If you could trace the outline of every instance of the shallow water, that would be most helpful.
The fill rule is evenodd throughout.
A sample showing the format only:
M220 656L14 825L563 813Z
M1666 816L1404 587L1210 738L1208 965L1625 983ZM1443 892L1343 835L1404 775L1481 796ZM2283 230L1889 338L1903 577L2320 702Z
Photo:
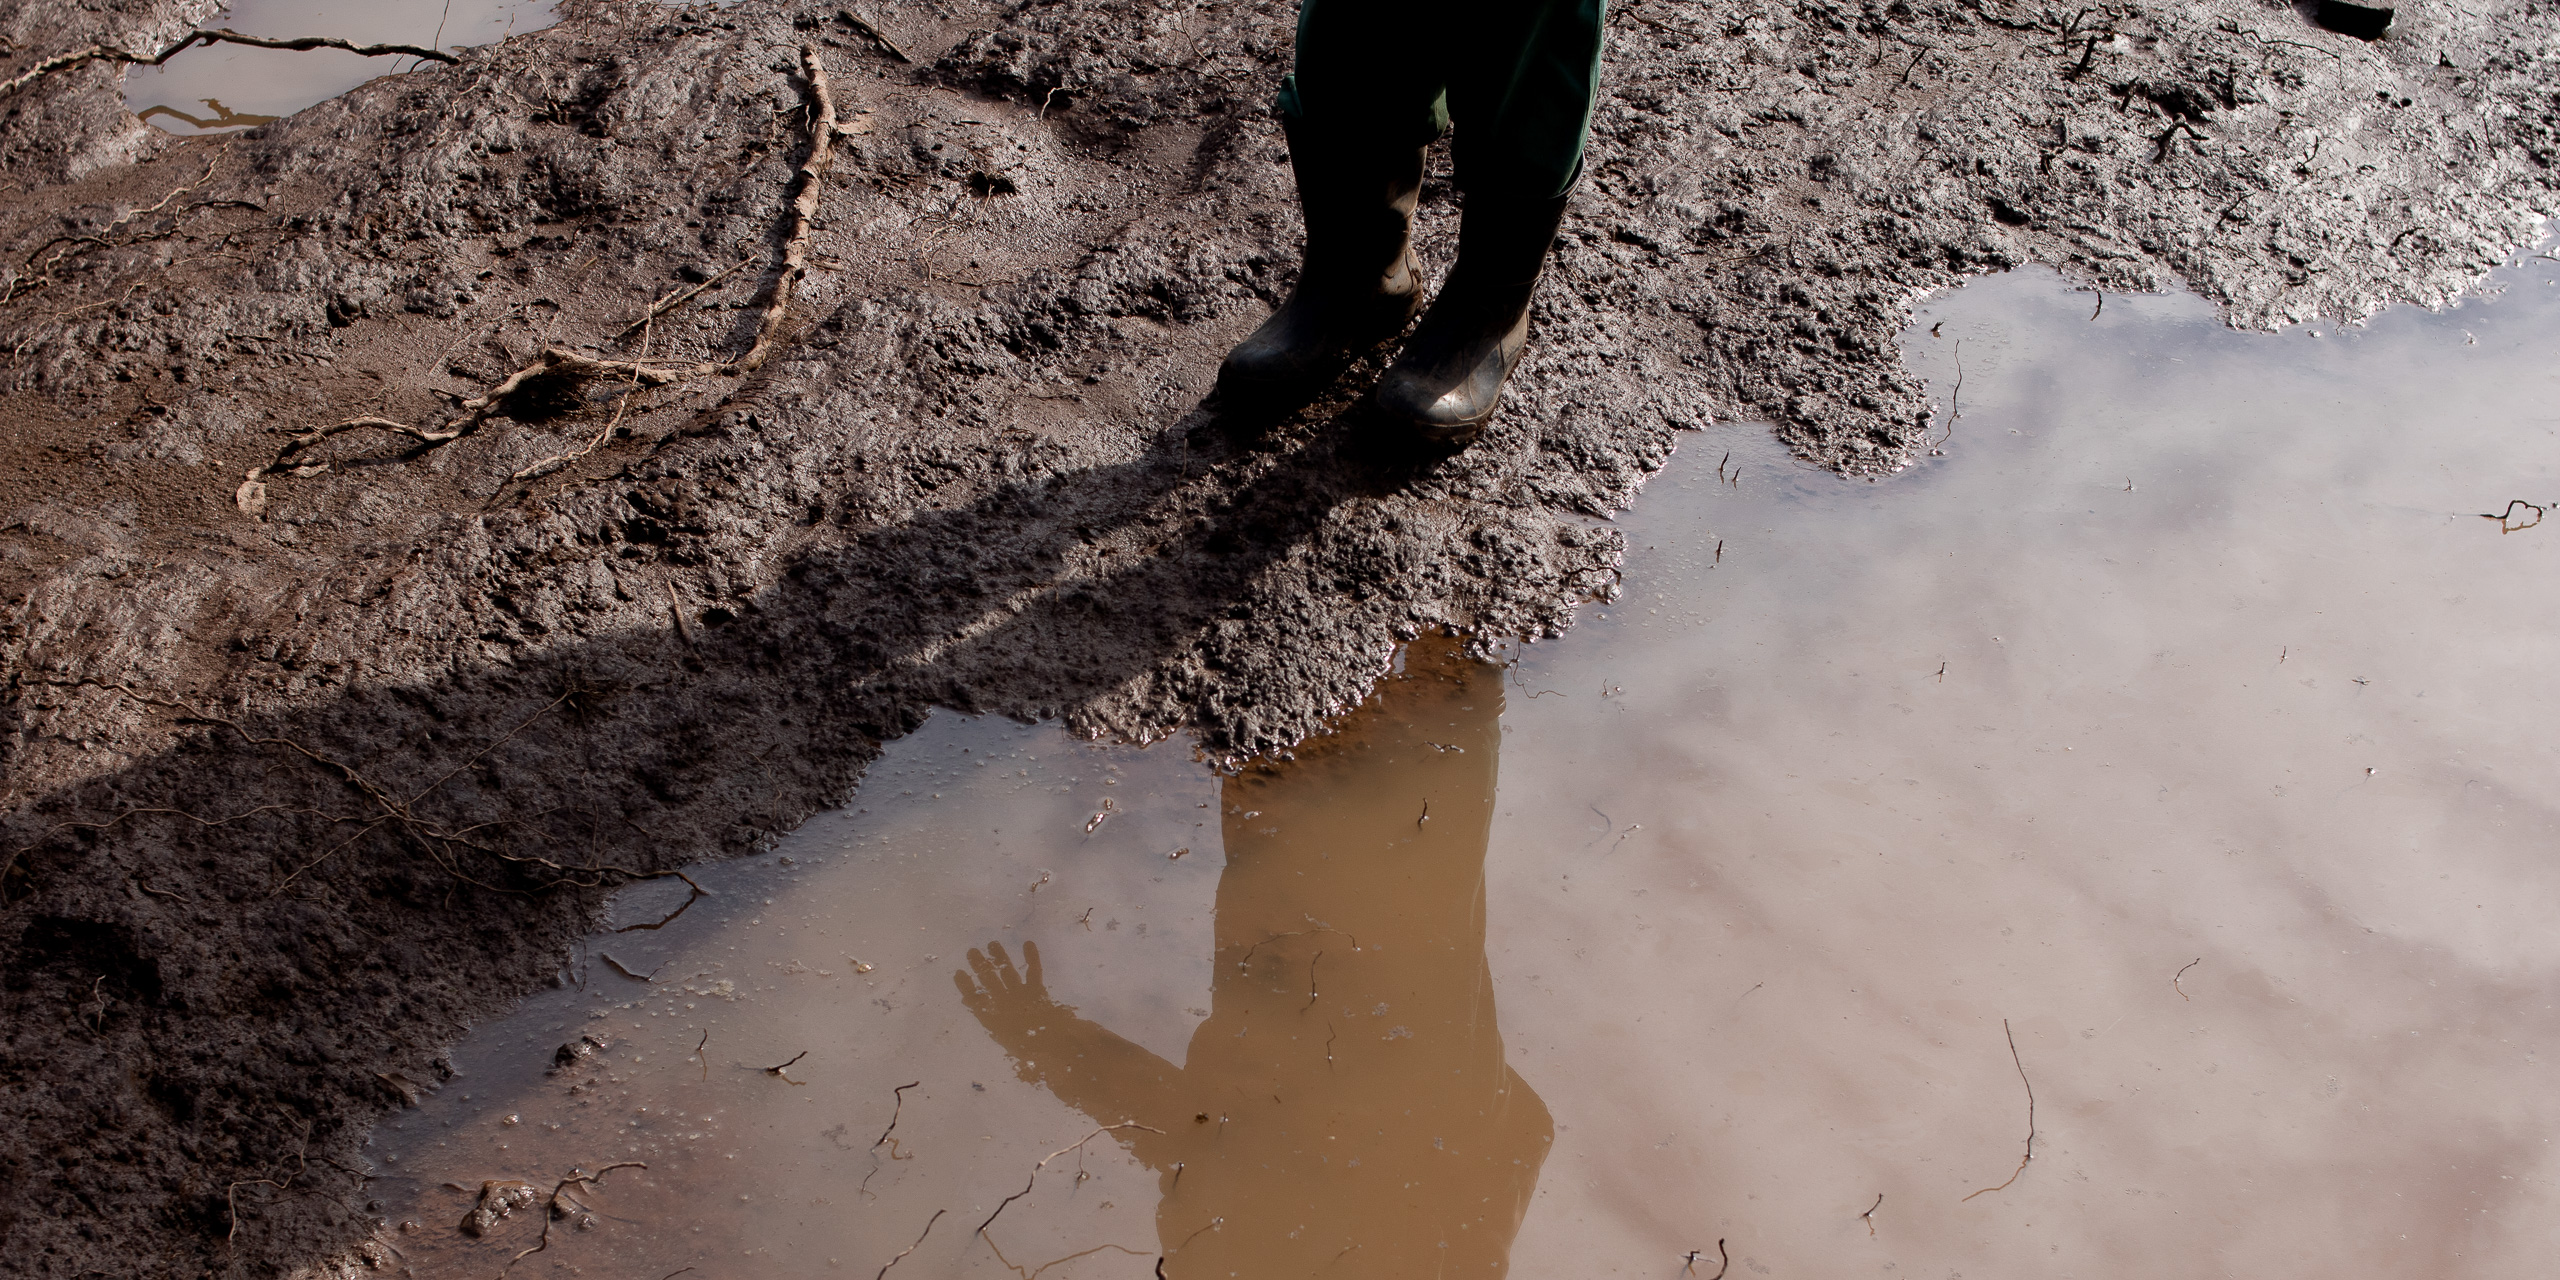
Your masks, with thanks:
M181 134L225 131L262 124L346 92L373 79L409 69L419 60L398 56L366 57L340 50L284 51L232 45L190 47L159 67L129 68L125 88L127 106L159 128ZM476 46L549 25L552 0L238 0L205 26L276 40L326 35L359 44L400 44L442 49Z
M2560 285L2515 269L2457 312L2394 312L2363 331L2235 335L2190 298L2093 298L2031 271L1985 281L1924 306L1909 350L1956 407L1942 457L1878 485L1803 470L1749 426L1691 439L1629 517L1625 595L1501 668L1418 642L1372 702L1294 760L1221 780L1181 751L1079 745L1058 730L944 715L888 750L851 810L820 817L768 856L704 870L701 901L664 882L631 891L564 984L460 1044L454 1078L373 1136L386 1236L418 1275L488 1275L542 1238L538 1207L473 1240L455 1229L485 1183L644 1161L567 1191L547 1248L515 1268L612 1274L1105 1276L1189 1276L1634 1275L1715 1274L1722 1249L1740 1275L2536 1275L2560 1239L2554 1163L2556 694L2560 694L2560 525L2515 530L2474 513L2560 496Z

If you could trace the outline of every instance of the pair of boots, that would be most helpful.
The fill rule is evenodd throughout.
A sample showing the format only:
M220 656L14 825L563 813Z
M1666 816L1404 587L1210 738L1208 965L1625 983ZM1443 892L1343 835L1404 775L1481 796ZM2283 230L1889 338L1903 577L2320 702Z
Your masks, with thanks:
M1427 159L1420 148L1349 157L1316 157L1293 135L1290 150L1308 231L1298 286L1273 316L1227 355L1218 382L1223 394L1294 407L1329 386L1348 365L1400 333L1424 303L1424 287L1409 237ZM1568 198L1526 199L1470 191L1463 208L1459 257L1414 333L1371 393L1377 409L1437 444L1460 447L1474 439L1498 406L1500 393L1525 348L1530 301Z

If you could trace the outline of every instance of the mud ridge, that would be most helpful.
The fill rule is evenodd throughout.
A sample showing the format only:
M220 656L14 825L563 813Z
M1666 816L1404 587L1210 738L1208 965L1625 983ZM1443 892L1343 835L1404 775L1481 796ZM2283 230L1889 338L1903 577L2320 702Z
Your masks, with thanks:
M1280 424L1242 424L1203 405L1217 356L1286 291L1297 222L1267 101L1288 56L1289 3L693 7L571 0L557 26L392 77L242 135L174 140L131 118L113 64L74 66L0 100L0 363L9 379L0 506L6 808L1 817L0 1269L10 1274L320 1274L397 1250L366 1213L360 1138L472 1020L556 975L615 875L752 849L848 794L868 759L932 708L1061 719L1082 733L1146 739L1184 732L1221 760L1288 748L1363 696L1397 642L1428 629L1536 638L1615 590L1617 512L1690 430L1764 420L1807 460L1857 478L1908 467L1939 433L1895 345L1913 299L1981 272L2048 261L2105 290L2195 287L2244 325L2353 320L2394 302L2444 303L2529 239L2560 200L2560 42L2547 4L2404 10L2390 38L2368 45L2270 4L1622 4L1591 162L1511 405L1478 448L1436 460L1381 449L1346 386ZM232 494L296 432L363 415L431 425L552 344L606 358L719 363L753 342L807 128L799 50L816 45L844 121L782 347L753 373L655 389L565 380L443 447L355 434L301 452L252 517ZM211 0L25 0L0 18L0 79L90 43L157 50L214 15ZM1440 173L1425 194L1428 256L1447 262L1456 196ZM619 338L652 303L699 283L700 297ZM546 475L512 477L584 445L621 414L603 445Z

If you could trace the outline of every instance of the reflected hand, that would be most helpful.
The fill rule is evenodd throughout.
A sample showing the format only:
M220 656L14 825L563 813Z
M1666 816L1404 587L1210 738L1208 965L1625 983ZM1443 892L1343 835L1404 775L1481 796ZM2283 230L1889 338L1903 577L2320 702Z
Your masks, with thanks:
M1043 981L1041 956L1036 943L1024 942L1025 969L1019 972L1001 942L991 942L985 952L972 948L968 954L969 972L955 971L954 976L963 1004L983 1020L992 1016L1019 1015L1034 1009L1055 1007Z

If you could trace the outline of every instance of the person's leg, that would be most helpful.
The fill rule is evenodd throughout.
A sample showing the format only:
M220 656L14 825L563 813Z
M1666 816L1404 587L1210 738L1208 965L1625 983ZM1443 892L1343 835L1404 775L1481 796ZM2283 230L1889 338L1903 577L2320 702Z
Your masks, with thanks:
M1229 354L1221 369L1220 388L1265 409L1286 409L1332 382L1350 362L1400 332L1421 304L1421 280L1409 248L1410 225L1423 174L1423 150L1445 127L1433 15L1446 5L1427 0L1305 0L1300 13L1294 73L1283 81L1278 104L1308 230L1299 283L1277 313Z
M1376 390L1377 404L1435 439L1456 443L1472 439L1497 408L1502 387L1525 349L1529 304L1580 170L1596 93L1604 19L1604 0L1495 0L1473 11L1452 68L1447 102L1457 130L1453 147L1464 204L1459 259L1414 335Z

